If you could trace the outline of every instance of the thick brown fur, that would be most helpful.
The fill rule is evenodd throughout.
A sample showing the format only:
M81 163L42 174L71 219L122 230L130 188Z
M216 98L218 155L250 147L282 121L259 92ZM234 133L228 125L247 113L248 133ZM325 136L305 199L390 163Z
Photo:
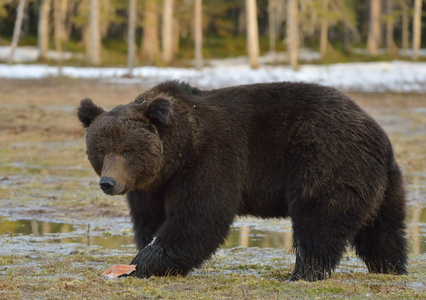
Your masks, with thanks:
M287 82L249 85L206 91L202 91L174 80L156 86L137 97L134 102L116 107L107 113L88 99L82 100L77 114L87 131L87 155L94 169L101 177L100 186L107 194L127 194L138 252L132 263L137 265L136 276L142 277L186 274L209 258L224 241L236 215L251 215L264 218L277 217L288 217L292 219L296 260L291 280L303 279L312 281L329 277L338 264L348 244L352 244L371 272L407 274L407 243L405 235L405 196L403 180L388 138L380 126L348 97L332 88L312 84Z

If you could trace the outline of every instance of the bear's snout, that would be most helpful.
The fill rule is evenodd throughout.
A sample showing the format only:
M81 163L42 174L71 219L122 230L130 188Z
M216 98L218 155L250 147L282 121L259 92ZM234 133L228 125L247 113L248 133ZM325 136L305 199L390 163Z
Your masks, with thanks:
M110 177L102 177L100 180L99 184L101 188L106 194L110 194L110 196L113 192L114 186L115 188L116 183L114 179Z

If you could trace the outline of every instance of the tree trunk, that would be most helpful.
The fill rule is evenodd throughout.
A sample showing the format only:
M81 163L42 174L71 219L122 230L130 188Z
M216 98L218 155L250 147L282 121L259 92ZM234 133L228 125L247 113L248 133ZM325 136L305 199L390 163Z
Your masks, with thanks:
M287 25L286 29L287 37L287 48L289 57L290 65L294 71L298 66L298 50L299 44L298 21L298 0L287 0Z
M413 27L413 60L417 60L419 56L419 50L421 43L421 22L422 4L422 0L414 0L414 6Z
M251 68L255 69L259 67L259 43L258 30L257 13L256 0L246 0L246 6L247 28L247 37L248 51L250 60L250 64Z
M151 1L145 1L144 15L143 26L143 32L141 50L141 56L143 59L147 59L149 63L153 63L157 59L160 52L159 43L159 29L158 6L158 2L150 0Z
M195 20L194 24L195 45L194 44L195 50L195 66L199 71L202 67L203 63L202 50L202 36L203 38L202 31L202 0L195 0Z
M129 20L128 21L128 76L132 76L134 66L135 54L135 41L136 19L136 0L129 0L128 15Z
M15 22L12 41L10 49L10 55L9 53L8 63L10 64L13 62L14 58L14 54L16 50L20 36L21 30L24 14L25 4L26 0L20 0L17 10L17 16Z
M170 64L173 59L173 7L174 5L173 0L163 0L163 13L162 36L162 58L165 64Z
M386 23L386 50L388 54L394 55L398 54L398 48L394 40L393 33L394 35L394 15L393 17L394 11L394 0L388 0L385 2L386 8L386 12L387 16Z
M58 65L59 69L58 71L59 75L62 75L63 53L63 45L65 34L65 17L67 9L67 4L68 0L54 0L54 35L55 47L57 58Z
M38 24L38 41L39 55L40 59L45 60L47 59L47 53L49 49L49 16L51 9L51 4L52 0L42 0L40 7L39 17Z
M370 55L374 56L378 56L378 49L380 44L381 38L380 39L381 34L380 30L381 28L380 24L381 6L381 0L370 0L370 11L369 28L367 42L367 49Z
M89 30L88 49L89 59L89 63L93 65L97 66L101 64L101 42L100 21L99 0L90 0L90 7Z
M326 16L327 11L328 13L329 0L322 0L321 3L322 12L323 14L321 22L320 39L320 50L321 56L323 59L325 55L327 50L328 38L328 20Z
M277 26L277 0L269 0L268 3L268 17L269 25L268 23L269 31L269 51L273 53L275 53L276 49Z
M401 0L402 16L402 48L406 54L409 47L409 26L408 7L407 0Z
M68 13L69 2L73 0L62 0L61 3L61 40L63 44L63 45L68 42L67 30L67 26L66 22Z
M58 63L59 69L59 75L62 75L62 67L61 69L62 61L62 30L61 9L61 0L54 0L54 40L56 53L57 57L56 58Z

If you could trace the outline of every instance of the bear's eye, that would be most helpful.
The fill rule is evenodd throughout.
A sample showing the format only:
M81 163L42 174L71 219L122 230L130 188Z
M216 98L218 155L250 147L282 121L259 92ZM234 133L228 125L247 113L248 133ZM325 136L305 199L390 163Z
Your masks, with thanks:
M125 150L126 151L123 151L122 155L124 156L122 157L126 157L129 156L130 152L129 150Z
M105 155L105 152L103 151L99 151L99 155L102 159Z

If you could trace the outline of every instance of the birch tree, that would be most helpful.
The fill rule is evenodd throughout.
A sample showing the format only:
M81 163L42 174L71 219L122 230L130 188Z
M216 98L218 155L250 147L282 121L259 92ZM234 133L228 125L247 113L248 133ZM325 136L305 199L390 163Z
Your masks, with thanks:
M50 15L52 0L42 0L40 5L38 25L38 41L39 57L44 60L47 59L47 53L49 49L49 29Z
M298 66L298 53L299 43L298 20L298 0L287 0L287 18L286 35L287 49L289 57L290 66L291 66L293 70L296 70Z
M422 0L414 0L414 6L413 27L413 60L417 60L419 56L419 50L421 43L421 22L422 4Z
M203 38L202 31L202 0L195 0L195 14L194 31L195 41L194 45L195 49L195 65L197 69L201 69L203 64L202 49L202 36Z
M143 34L141 42L141 57L148 60L151 64L157 59L160 52L159 41L159 29L158 6L158 0L149 0L144 3L145 4L143 16L143 21L142 25L143 29Z
M254 69L259 67L259 43L258 30L257 13L256 0L246 0L247 30L247 42L248 50L250 61L250 66Z
M10 48L9 58L8 59L8 63L10 64L12 63L14 59L14 55L17 47L20 36L22 25L24 15L24 11L26 2L25 0L20 0L17 10L17 16L15 22L12 41Z
M380 42L381 30L380 18L381 12L381 0L370 0L370 9L369 28L367 42L367 49L370 55L377 56L378 54L378 50Z
M402 48L406 53L409 47L409 24L408 7L407 0L400 0L401 7L402 11L402 23L401 27L402 35L401 40L402 38Z
M61 76L62 69L61 68L63 60L63 44L65 36L65 17L67 9L68 0L54 0L54 35L55 47L59 68L59 72Z
M101 64L101 38L100 23L100 19L99 0L90 0L89 28L88 50L88 55L89 63L96 66Z
M321 10L323 14L321 22L320 33L320 52L322 57L324 57L326 53L327 49L328 39L328 19L326 15L329 5L329 0L321 0Z
M128 76L132 76L134 66L135 50L135 41L136 19L136 0L129 0L128 11L128 15L129 19L128 24Z
M173 57L173 12L174 0L164 0L163 3L162 38L162 58L165 63L168 64L172 61Z

